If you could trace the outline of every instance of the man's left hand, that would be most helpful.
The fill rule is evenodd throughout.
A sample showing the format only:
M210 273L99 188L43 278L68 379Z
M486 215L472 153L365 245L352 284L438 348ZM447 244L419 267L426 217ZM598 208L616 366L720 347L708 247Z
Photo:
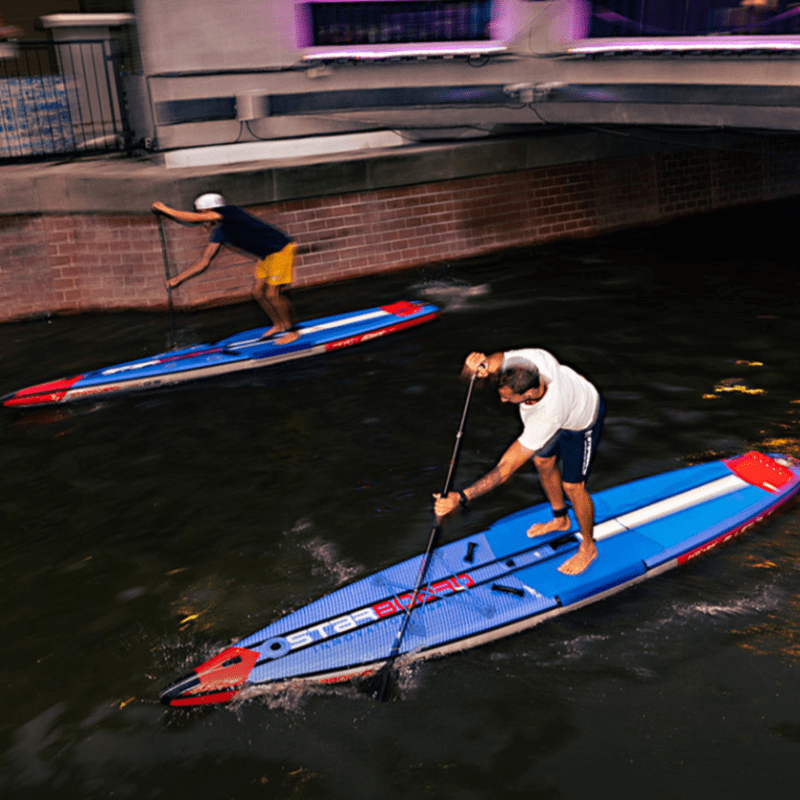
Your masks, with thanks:
M435 501L434 506L434 513L439 518L446 516L456 509L459 505L460 497L457 492L450 492L447 496L443 497L439 494L433 495Z

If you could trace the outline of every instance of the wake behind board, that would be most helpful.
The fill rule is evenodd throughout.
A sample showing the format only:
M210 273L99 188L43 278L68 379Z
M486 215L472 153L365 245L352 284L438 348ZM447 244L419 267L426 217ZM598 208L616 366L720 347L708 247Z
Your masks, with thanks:
M423 556L418 556L350 584L286 616L223 651L165 689L160 699L169 706L191 706L228 702L250 688L287 681L339 682L374 674L395 656L396 636L406 613L410 615L399 653L404 661L465 650L525 630L550 618L598 600L685 563L769 517L800 494L800 462L784 456L753 453L690 467L624 484L595 494L597 558L580 576L564 576L557 569L579 546L576 521L570 511L571 529L528 540L526 533L531 524L551 518L548 504L540 504L495 522L487 530L435 548L421 591L412 597Z
M259 338L268 328L248 330L212 344L201 344L21 389L0 398L0 402L7 407L33 407L93 399L134 391L158 388L239 371L256 369L328 352L380 337L433 320L440 312L436 306L420 302L400 301L389 305L309 321L296 325L300 337L292 344L280 345L275 342L281 335L265 340Z

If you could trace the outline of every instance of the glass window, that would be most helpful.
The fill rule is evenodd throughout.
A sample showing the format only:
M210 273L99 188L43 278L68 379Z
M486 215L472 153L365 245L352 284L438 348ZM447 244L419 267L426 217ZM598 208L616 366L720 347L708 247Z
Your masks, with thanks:
M481 41L490 39L490 28L492 0L412 0L404 2L395 2L391 0L373 0L373 2L315 2L303 3L303 16L309 29L303 37L304 44L314 46L341 46L444 42L456 42Z
M796 0L686 0L677 4L658 0L602 0L593 4L591 36L598 37L703 35L726 34L731 35L786 34L800 32L800 2Z

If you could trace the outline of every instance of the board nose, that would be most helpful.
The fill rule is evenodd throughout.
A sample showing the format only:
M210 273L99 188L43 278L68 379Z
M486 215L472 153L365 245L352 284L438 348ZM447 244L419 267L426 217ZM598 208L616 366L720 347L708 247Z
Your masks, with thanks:
M83 374L73 377L36 385L7 394L0 398L0 403L7 407L31 406L56 403L60 402L72 386L83 378Z
M243 648L230 647L218 654L188 674L168 685L160 696L161 702L170 706L195 706L229 702L241 691L260 654L256 651Z

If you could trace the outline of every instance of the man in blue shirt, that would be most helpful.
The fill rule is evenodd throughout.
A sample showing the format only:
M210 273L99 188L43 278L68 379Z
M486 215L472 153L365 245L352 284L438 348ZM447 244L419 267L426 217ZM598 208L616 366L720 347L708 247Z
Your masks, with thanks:
M235 205L228 205L220 194L206 192L195 200L195 212L173 209L158 201L152 204L152 210L185 224L204 224L210 231L209 242L198 259L187 268L167 282L171 289L206 270L223 245L238 251L243 251L257 258L253 297L272 320L273 326L263 334L262 338L285 334L275 341L279 344L287 344L296 340L300 334L294 329L292 306L282 291L282 287L291 283L293 262L296 246L294 240L282 231L254 217Z

